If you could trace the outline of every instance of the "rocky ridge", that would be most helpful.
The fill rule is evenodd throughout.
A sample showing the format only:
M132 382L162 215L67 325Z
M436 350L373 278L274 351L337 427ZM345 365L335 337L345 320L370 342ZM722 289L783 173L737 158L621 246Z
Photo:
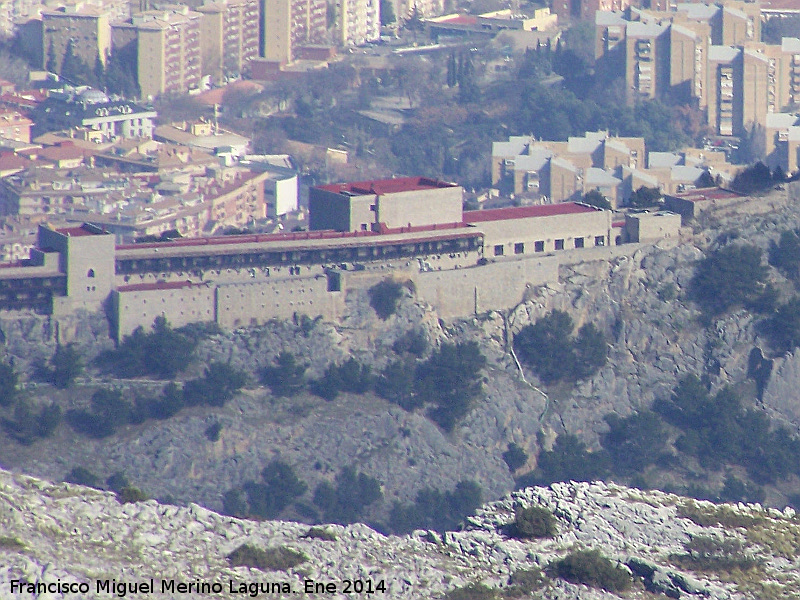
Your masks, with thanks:
M155 594L130 593L129 598L159 597L160 580L221 582L224 593L176 595L170 597L232 597L229 586L259 582L288 583L292 594L264 594L273 597L304 597L304 580L338 583L338 593L326 597L350 597L341 593L344 579L384 580L387 598L436 598L453 589L479 582L494 588L506 588L510 575L521 569L543 568L574 549L595 549L640 575L626 598L654 598L653 593L676 598L747 599L796 598L800 589L800 522L791 508L782 512L753 505L713 505L659 492L645 492L612 484L571 482L518 491L479 509L461 531L440 534L421 530L404 537L384 536L363 525L324 526L331 540L308 537L308 525L274 521L257 522L225 517L193 504L185 508L149 502L120 504L112 494L68 484L57 484L0 470L0 598L29 598L30 594L10 593L12 579L30 582L86 582L92 589L83 598L112 597L108 592L97 592L96 580L111 579L128 583L156 579ZM697 536L740 541L755 566L746 573L691 570L682 558L687 542ZM246 567L231 567L226 557L243 543L262 548L286 546L305 555L305 562L285 571L264 572ZM502 531L513 520L515 507L544 506L555 515L559 532L553 539L526 541L511 539ZM565 600L615 598L614 594L554 578L529 597ZM739 527L696 523L723 513L725 521ZM37 597L57 599L70 595L54 593Z

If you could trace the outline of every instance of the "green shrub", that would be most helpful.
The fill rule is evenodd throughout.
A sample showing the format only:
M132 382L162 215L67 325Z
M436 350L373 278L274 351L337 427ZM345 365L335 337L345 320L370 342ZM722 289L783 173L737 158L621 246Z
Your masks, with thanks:
M604 417L609 426L609 432L601 437L601 444L611 457L616 472L636 474L644 470L647 466L656 462L666 451L667 433L661 418L656 414L650 411L642 411L624 418L612 413Z
M797 230L788 230L781 233L778 244L772 244L769 254L769 263L777 268L789 279L796 282L800 282L800 232Z
M586 585L612 592L625 591L630 588L632 581L630 573L622 567L618 566L595 550L573 552L554 564L553 569L556 576L572 583Z
M117 494L117 499L121 504L143 502L150 498L138 488L131 486L124 486Z
M719 572L729 572L735 570L748 570L757 566L758 562L754 557L745 552L744 544L740 540L732 538L725 538L721 539L709 536L692 536L689 542L683 544L687 554L683 556L673 557L682 564L691 565L694 569Z
M403 294L403 285L391 279L386 279L369 288L368 292L370 300L370 304L380 319L385 320L395 313L397 308L398 303Z
M246 482L243 487L247 496L248 514L259 518L270 519L276 518L283 510L297 498L303 495L307 489L306 483L298 478L292 466L277 459L270 462L262 471L262 484L251 481Z
M242 488L234 488L225 492L223 496L223 510L224 514L240 518L247 518L250 511L247 499L247 492Z
M551 384L562 380L575 381L590 377L607 363L608 345L602 333L593 324L585 324L580 328L576 337L572 336L574 325L570 316L562 311L555 310L538 320L532 325L525 326L514 336L513 347L519 359L530 366L544 383Z
M649 188L642 186L634 191L629 198L628 205L633 208L646 208L658 205L661 199L662 195L658 187Z
M555 537L558 533L557 523L555 518L551 512L545 508L537 506L532 506L527 508L517 507L515 511L515 520L508 528L509 534L513 537L521 539L527 539L550 538Z
M428 416L446 431L452 431L458 421L468 414L477 398L482 394L482 380L481 373L486 364L486 359L481 353L476 342L454 344L445 343L426 360L418 365L416 371L415 392L423 402L435 405L428 410Z
M61 389L65 389L71 387L75 379L83 373L84 367L82 357L72 344L58 346L50 362L50 380L52 384Z
M70 410L67 415L69 424L78 432L96 438L103 438L114 434L119 427L129 423L134 414L132 405L124 399L121 392L117 390L99 389L94 392L91 401L91 411L81 410Z
M301 537L311 539L317 539L325 541L336 541L337 538L336 534L327 529L320 527L312 527Z
M215 361L210 363L206 368L203 377L186 382L183 391L183 401L189 405L205 405L221 407L237 393L247 383L247 377L245 373L233 367L229 364Z
M423 399L415 393L415 372L416 366L414 362L401 359L388 363L374 385L377 394L387 400L398 405L405 410L411 411L423 405Z
M37 439L49 437L62 421L62 412L60 407L54 403L43 406L37 409L23 398L18 397L14 406L13 419L3 418L0 422L3 428L10 437L19 443L26 445L34 443Z
M138 422L142 422L149 418L163 420L172 417L185 407L183 390L174 382L169 382L163 389L160 397L156 398L138 398L135 403L134 411L137 415Z
M265 571L285 571L293 568L307 561L308 557L302 553L284 546L263 549L247 544L240 546L227 556L231 567L244 566Z
M774 314L764 321L760 329L768 338L772 347L783 353L790 352L800 345L800 296L794 296L785 303L778 306Z
M210 442L218 442L222 428L221 422L216 421L205 429L204 434Z
M599 208L606 210L610 210L612 207L609 201L602 193L597 190L591 190L583 195L581 202Z
M521 447L514 443L510 443L507 448L507 450L501 455L504 461L512 473L519 469L527 463L529 456Z
M690 295L707 317L714 317L737 307L753 308L757 306L765 290L767 268L762 263L762 249L749 245L736 244L726 246L711 253L698 263L694 276L690 284Z
M130 335L124 337L117 349L102 354L97 361L101 368L120 377L137 377L150 375L165 379L174 377L191 362L199 338L184 334L172 329L165 317L159 317L154 320L153 330L147 334L141 326Z
M341 391L359 394L367 393L373 386L373 380L370 366L361 364L352 357L340 365L332 364L328 365L322 378L313 382L310 387L313 393L329 401L335 399Z
M482 490L479 484L470 480L461 480L452 491L443 492L430 488L424 488L418 491L414 504L402 504L396 501L391 509L389 523L391 531L396 534L405 534L417 529L425 529L439 531L454 530L463 519L474 512L482 503Z
M517 478L516 486L522 488L533 485L546 485L559 481L591 481L604 478L609 471L609 460L606 452L589 452L585 444L572 434L563 434L558 436L551 451L540 451L537 461L537 468L532 472ZM544 441L540 438L540 447Z
M381 484L378 480L363 473L358 473L351 467L344 467L335 478L335 485L325 481L321 482L315 489L313 497L314 504L322 511L325 521L334 523L345 524L357 522L367 507L372 504L383 499Z
M108 489L118 494L125 488L130 486L130 483L127 477L124 473L118 471L114 473L107 478L106 483Z
M99 477L84 467L75 467L68 473L67 473L64 479L66 482L90 487L98 487L99 481Z
M407 332L396 340L392 347L393 351L398 354L410 354L419 358L423 356L428 349L428 341L423 331L419 330L412 330Z
M262 370L261 377L261 382L269 387L274 395L285 397L292 397L304 389L306 384L305 377L305 372L308 365L298 363L295 357L292 353L284 351L279 354L275 360L275 365L266 367Z
M514 572L509 579L509 585L504 594L505 598L517 598L528 597L536 590L540 588L544 585L545 579L544 575L539 568L534 567L530 569L521 569Z
M676 441L676 446L681 452L696 457L704 466L717 469L728 463L738 464L746 468L750 476L758 483L771 483L791 473L800 473L800 439L794 436L784 427L771 428L769 418L764 412L754 409L745 409L735 392L730 388L722 388L713 398L700 380L693 376L686 376L676 387L670 399L657 399L653 408L670 423L684 431Z

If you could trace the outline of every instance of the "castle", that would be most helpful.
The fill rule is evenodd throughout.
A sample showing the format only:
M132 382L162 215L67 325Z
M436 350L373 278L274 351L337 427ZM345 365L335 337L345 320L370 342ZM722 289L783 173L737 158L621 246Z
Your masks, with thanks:
M117 245L113 234L91 224L61 229L39 226L37 245L28 261L0 266L0 308L27 309L59 317L81 310L106 312L117 340L163 315L175 327L195 322L214 322L227 329L303 314L335 319L343 312L346 291L366 288L387 277L413 282L418 296L434 305L443 317L461 316L512 306L522 300L528 286L556 280L560 251L611 246L623 242L625 224L612 222L612 212L577 203L461 211L462 190L458 185L421 178L406 178L316 187L310 191L311 231L190 238L161 242ZM650 221L656 224L655 237L677 234L681 219L676 215L654 215L649 220L637 219L636 234L646 236Z

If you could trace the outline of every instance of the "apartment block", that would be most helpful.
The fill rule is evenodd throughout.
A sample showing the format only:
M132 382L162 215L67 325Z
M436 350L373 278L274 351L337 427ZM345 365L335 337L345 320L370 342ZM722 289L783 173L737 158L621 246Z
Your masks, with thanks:
M553 0L552 9L559 19L569 19L592 20L597 11L603 11L607 12L624 10L630 6L637 6L640 2L635 0Z
M261 56L271 62L282 64L290 63L297 56L297 50L299 46L321 44L325 42L327 34L327 0L261 0L261 21L260 44Z
M213 81L220 82L227 75L237 76L248 71L250 61L259 56L259 0L223 0L205 4L196 10L203 15L201 22L201 40L202 74L210 76Z
M625 44L625 76L627 88L633 98L653 98L666 94L670 80L670 48L669 27L654 23L632 22L627 25Z
M338 43L343 46L356 46L378 40L380 36L380 0L337 0L336 4L337 16L337 31Z
M703 23L686 24L672 24L670 28L670 58L669 62L670 74L669 81L670 93L675 100L682 102L688 102L695 98L698 106L702 108L708 104L708 75L707 66L710 41L710 25Z
M199 86L201 78L201 13L189 10L187 6L175 6L169 9L142 12L134 15L128 23L115 24L113 35L116 44L136 43L138 58L138 81L143 97L152 97L164 94L181 94Z
M729 46L711 46L709 50L709 99L707 116L708 124L720 135L733 135L741 133L743 108L742 73L742 49Z
M42 15L43 67L60 74L67 47L71 46L74 54L90 67L94 67L98 58L105 64L111 45L109 13L101 9L75 4L51 11L44 11Z
M30 142L30 133L33 122L29 119L17 111L0 109L0 139L7 140L12 140L20 142Z
M689 151L682 153L647 153L643 138L611 137L606 131L588 132L583 136L570 138L566 141L541 141L525 136L513 136L506 142L494 142L492 152L492 183L504 193L522 195L535 202L558 203L580 199L586 192L597 190L615 207L623 205L633 191L641 187L655 187L669 193L686 189L719 174L724 179L730 179L732 168L724 159L724 154L712 152L696 154Z

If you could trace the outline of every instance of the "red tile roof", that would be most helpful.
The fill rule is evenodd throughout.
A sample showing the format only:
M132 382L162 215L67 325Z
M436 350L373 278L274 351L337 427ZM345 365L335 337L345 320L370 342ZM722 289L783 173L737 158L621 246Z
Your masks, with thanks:
M325 191L360 195L375 194L379 195L411 191L418 191L442 188L457 187L454 183L445 182L423 177L407 177L401 178L355 182L332 184L317 187Z
M516 207L471 211L463 212L463 218L465 223L470 223L540 217L595 212L593 211L601 210L587 205L570 202L549 205Z
M478 21L477 17L469 15L456 15L450 18L445 18L432 22L433 25L447 24L468 25L475 25Z
M674 194L672 196L676 198L693 202L697 202L724 199L731 199L743 197L742 195L731 190L714 187L712 188L702 188Z
M178 289L190 287L194 285L191 281L181 281L177 282L165 282L147 283L126 285L117 287L117 291L123 292L128 291L132 292L139 291L164 290L173 289Z
M92 230L91 226L83 225L77 227L72 227L57 229L56 231L61 234L71 237L77 237L95 235L102 235Z
M2 152L0 155L0 171L3 171L15 169L22 169L31 165L31 161L29 159L11 152Z

